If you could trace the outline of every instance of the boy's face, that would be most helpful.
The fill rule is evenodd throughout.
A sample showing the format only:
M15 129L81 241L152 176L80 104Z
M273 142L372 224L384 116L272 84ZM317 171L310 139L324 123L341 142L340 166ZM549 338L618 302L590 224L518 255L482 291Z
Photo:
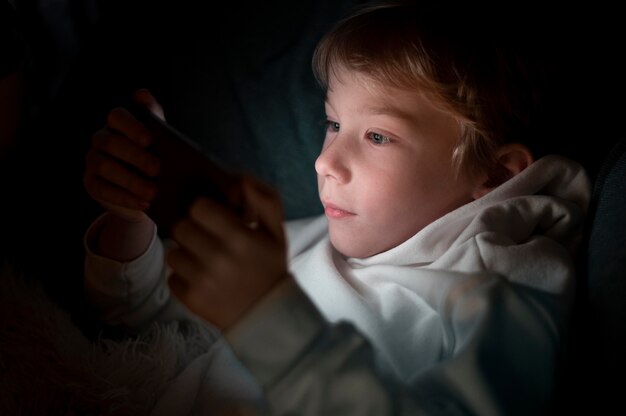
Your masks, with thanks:
M339 70L337 79L332 77L327 94L326 111L328 126L324 145L315 165L318 176L319 193L328 219L330 239L335 248L346 256L363 258L388 250L402 243L433 221L456 208L473 200L478 181L456 175L452 165L452 151L461 132L460 125L453 116L437 108L421 93L376 85L375 89L366 87L368 80L365 76Z

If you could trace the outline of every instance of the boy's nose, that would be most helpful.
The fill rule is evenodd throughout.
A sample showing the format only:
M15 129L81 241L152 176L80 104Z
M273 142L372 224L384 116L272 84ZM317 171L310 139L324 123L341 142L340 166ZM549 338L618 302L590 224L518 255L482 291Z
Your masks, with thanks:
M350 171L347 165L349 150L345 147L342 138L338 136L334 138L331 143L325 145L315 163L315 167L317 174L324 177L333 179L340 183L347 183L350 179Z

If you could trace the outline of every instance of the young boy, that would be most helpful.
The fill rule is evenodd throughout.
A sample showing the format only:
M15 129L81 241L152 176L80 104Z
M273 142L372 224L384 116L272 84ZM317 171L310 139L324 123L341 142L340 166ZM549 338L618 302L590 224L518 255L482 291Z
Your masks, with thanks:
M94 223L87 234L86 283L93 303L107 323L139 330L154 321L201 319L223 330L219 349L232 352L258 383L271 414L538 414L549 405L574 287L574 255L579 242L589 194L589 180L580 165L566 158L531 152L541 140L534 75L521 56L487 38L463 29L478 22L440 21L409 3L366 8L338 24L321 42L314 57L315 74L326 89L327 134L315 166L325 216L283 223L278 195L250 177L241 181L244 200L256 217L243 219L208 198L198 198L172 232L175 244L166 256L155 226L145 212L158 189L125 166L132 165L150 177L158 174L159 161L144 149L151 141L145 129L123 108L110 112L106 128L96 133L87 160L85 187L108 212ZM156 413L176 403L202 402L208 390L204 376L223 367L205 361L193 361L156 406ZM136 99L162 116L162 110L145 90ZM259 393L251 383L249 398Z

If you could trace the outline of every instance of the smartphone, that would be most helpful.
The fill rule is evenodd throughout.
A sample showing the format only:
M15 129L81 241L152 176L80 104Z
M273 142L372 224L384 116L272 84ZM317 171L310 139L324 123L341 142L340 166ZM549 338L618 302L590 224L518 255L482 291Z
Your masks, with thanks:
M195 142L142 106L130 106L129 111L150 131L152 142L147 149L160 159L161 168L158 176L149 179L154 180L159 192L146 212L157 225L159 235L164 238L169 238L172 227L177 220L187 215L189 207L198 196L207 196L239 213L243 210L240 175L228 169Z

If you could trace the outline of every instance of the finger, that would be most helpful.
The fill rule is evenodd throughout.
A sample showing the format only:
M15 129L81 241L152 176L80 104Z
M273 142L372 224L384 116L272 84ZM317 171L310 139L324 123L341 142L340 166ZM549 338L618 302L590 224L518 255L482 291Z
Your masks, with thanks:
M95 133L92 138L92 148L98 151L109 155L139 169L142 172L149 176L156 176L160 169L160 162L158 158L134 142L130 141L126 136L123 136L107 129L103 129Z
M107 117L107 127L119 132L142 147L147 147L151 141L149 130L127 110L123 108L115 108L110 111Z
M142 199L124 189L117 186L94 175L86 175L84 179L84 185L87 191L92 198L101 204L105 204L127 209L140 211L144 211L148 209L151 203Z
M166 262L176 275L177 275L188 281L191 281L202 275L204 269L202 265L198 260L198 258L183 248L177 248L169 251L166 256Z
M245 237L245 233L249 230L245 226L243 221L237 214L220 204L206 197L199 197L194 201L189 210L189 218L203 229L212 234L218 239L224 242L235 242L240 240Z
M203 303L207 300L202 298L201 293L194 289L194 285L184 278L176 273L174 273L168 277L168 285L172 294L178 298L190 311L199 316L202 316Z
M115 186L120 188L142 200L149 202L153 200L157 193L157 188L155 184L137 174L117 160L96 151L90 151L86 156L87 175L101 178Z
M209 256L214 259L216 253L222 253L220 241L211 235L210 231L203 228L193 221L187 219L176 222L172 228L172 237L179 245L192 254L203 264L210 264Z
M280 241L284 241L283 218L283 211L280 196L276 190L268 185L250 176L243 177L242 183L245 205L248 210L252 211L260 225L272 234L276 238Z
M175 273L174 273L169 276L168 281L168 285L172 294L178 298L183 304L187 305L189 300L190 286L186 280Z
M165 120L163 108L154 97L149 90L144 88L136 91L133 97L134 101L139 104L147 108L161 119Z

